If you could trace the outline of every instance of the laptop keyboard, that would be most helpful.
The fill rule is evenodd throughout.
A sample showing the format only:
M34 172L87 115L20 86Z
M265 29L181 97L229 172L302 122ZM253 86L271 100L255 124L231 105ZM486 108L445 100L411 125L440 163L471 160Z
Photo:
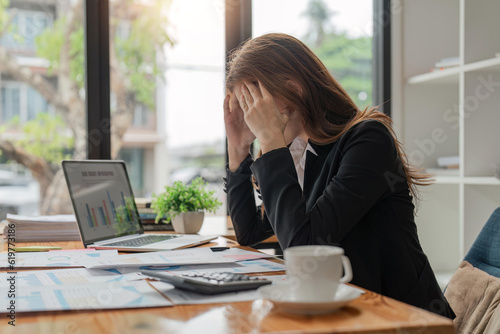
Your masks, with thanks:
M103 246L119 246L138 247L158 242L172 239L180 237L176 235L146 235L144 236L143 236L127 240L120 241L111 243L103 244Z

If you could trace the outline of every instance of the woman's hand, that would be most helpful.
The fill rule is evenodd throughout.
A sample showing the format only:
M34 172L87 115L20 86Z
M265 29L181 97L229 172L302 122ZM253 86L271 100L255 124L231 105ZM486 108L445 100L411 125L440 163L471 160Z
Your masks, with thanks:
M231 93L226 95L224 102L224 117L226 132L228 143L229 169L234 172L249 153L250 147L256 137L250 130L244 120L244 114L234 94Z
M258 85L246 82L240 86L241 94L237 96L239 104L244 114L244 119L249 128L259 141L263 153L282 147L286 147L286 142L284 136L285 128L288 122L288 115L280 111L273 97L265 87L259 83Z

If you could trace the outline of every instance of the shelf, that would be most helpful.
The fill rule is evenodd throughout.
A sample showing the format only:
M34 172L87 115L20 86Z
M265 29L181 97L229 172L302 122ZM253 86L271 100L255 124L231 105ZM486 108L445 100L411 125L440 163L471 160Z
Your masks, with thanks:
M463 67L464 72L478 71L483 70L496 71L500 71L500 57L496 57L494 58L488 59L471 63L467 64L466 63Z
M421 166L435 181L428 187L421 187L421 199L419 211L415 217L421 243L437 276L441 286L445 285L475 240L494 209L498 208L500 196L500 179L495 177L494 171L500 162L500 153L498 149L500 116L500 40L491 34L500 29L500 21L497 16L500 9L500 1L476 0L445 0L441 1L423 0L403 0L403 15L395 16L392 22L399 33L393 36L393 71L404 75L394 77L396 83L393 95L393 112L406 152L416 166ZM460 156L460 169L448 170L437 167L437 158L451 155ZM431 71L434 64L443 59L459 56L460 62L456 66Z
M410 77L406 82L411 85L423 83L436 84L458 84L459 79L459 75L461 68L465 72L479 71L483 70L494 71L500 71L500 57L496 57L494 58L488 59L467 64L463 65L463 67L459 66L454 67L441 70L437 70L427 73L417 75Z
M436 181L433 183L440 184L456 184L463 183L467 185L500 185L500 180L495 177L486 177L488 176L480 177L466 177L462 178L458 176L444 176L440 175L440 176L433 175L432 178Z
M447 84L445 85L453 84L457 84L458 86L460 67L458 66L441 70L437 70L427 73L416 75L409 78L407 82L410 85L422 83L441 84Z
M486 176L482 177L464 177L464 184L471 185L500 185L500 180L495 177L489 177Z
M431 177L435 179L435 183L438 184L459 184L461 180L462 179L458 176L433 176Z

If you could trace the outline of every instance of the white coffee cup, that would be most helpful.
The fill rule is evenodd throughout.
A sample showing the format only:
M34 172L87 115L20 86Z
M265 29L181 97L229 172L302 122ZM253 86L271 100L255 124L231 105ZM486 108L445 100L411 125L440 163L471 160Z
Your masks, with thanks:
M290 298L295 301L313 302L320 301L333 301L335 294L340 283L348 283L352 278L352 269L349 259L344 254L344 250L340 247L320 245L313 245L309 246L296 246L285 249L284 256L286 268L287 278L290 288ZM341 277L343 270L345 275Z

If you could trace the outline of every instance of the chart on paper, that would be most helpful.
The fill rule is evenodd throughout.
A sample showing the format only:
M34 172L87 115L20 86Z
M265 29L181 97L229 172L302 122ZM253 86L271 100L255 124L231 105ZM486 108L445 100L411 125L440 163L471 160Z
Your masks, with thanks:
M102 309L125 308L134 308L168 306L173 305L158 292L149 285L146 281L142 280L143 281L82 284L81 285L29 286L17 289L16 299L16 312L52 311L65 310ZM5 287L0 289L2 305L0 313L4 313L8 312L7 305L11 304Z
M167 251L144 253L121 255L97 259L88 260L84 265L87 268L108 268L131 267L157 266L176 265L201 264L208 263L228 263L237 262L233 259L228 257L222 256L222 252L213 252L208 248L197 248L195 249L186 249Z
M104 282L115 282L145 278L137 272L114 269L95 269L73 268L71 269L48 270L30 271L18 271L16 275L15 274L17 287L36 286L64 285L75 284L82 284ZM0 273L0 288L9 286L9 283L7 279L11 275L6 273Z
M88 259L97 259L109 256L115 256L119 254L116 250L86 250L82 251L66 251L44 252L36 252L16 253L15 262L15 267L31 268L50 267L80 267L84 266L79 262ZM8 253L0 253L0 268L10 268Z

